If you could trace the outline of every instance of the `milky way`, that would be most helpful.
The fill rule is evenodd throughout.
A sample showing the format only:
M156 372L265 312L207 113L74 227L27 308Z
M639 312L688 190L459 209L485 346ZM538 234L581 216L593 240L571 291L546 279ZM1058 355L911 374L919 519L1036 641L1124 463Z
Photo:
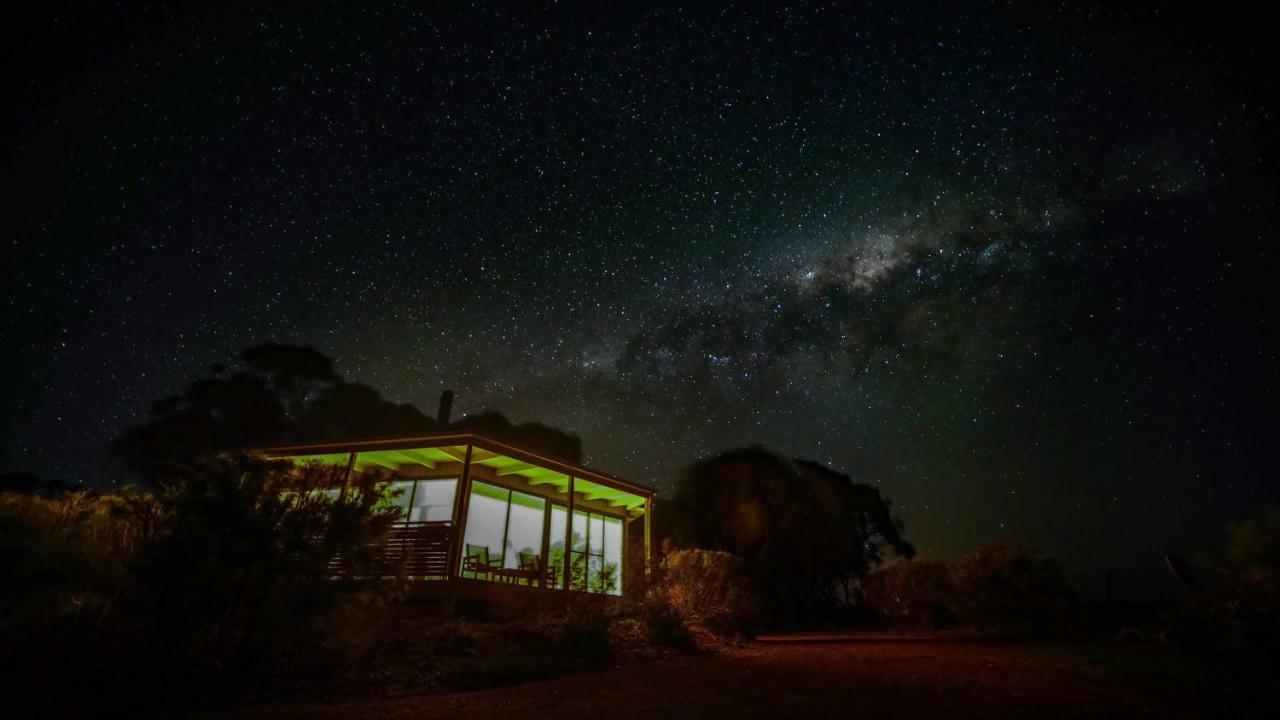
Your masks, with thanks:
M1047 12L918 10L897 4L851 12L807 4L721 11L643 11L623 16L490 10L357 12L331 6L306 15L94 9L33 17L7 43L6 169L19 222L6 254L1 466L97 484L117 478L104 447L124 426L145 420L150 403L258 341L309 343L335 358L345 375L430 410L440 389L453 388L463 413L489 408L581 433L590 464L669 490L684 465L717 450L753 442L824 462L884 489L923 553L950 555L993 540L1024 540L1084 568L1124 567L1191 546L1270 497L1277 337L1261 309L1276 211L1265 42L1246 17L1130 16L1081 7Z

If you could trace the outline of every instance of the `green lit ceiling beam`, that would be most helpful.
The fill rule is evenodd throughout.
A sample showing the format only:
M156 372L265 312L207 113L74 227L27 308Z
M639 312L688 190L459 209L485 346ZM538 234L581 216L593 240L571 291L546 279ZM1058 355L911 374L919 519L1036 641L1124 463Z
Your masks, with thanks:
M501 476L523 473L529 470L540 469L539 466L527 463L518 463L518 464L502 468L496 470L496 475Z
M375 465L387 469L395 471L399 469L398 465L382 458L375 453L363 453L357 455L357 464L362 469L370 465Z
M408 449L399 451L398 454L410 462L422 465L430 469L435 469L437 463L424 455L424 454L417 450Z
M632 509L643 504L643 500L627 497L621 497L606 495L585 495L586 500L601 500L609 502L609 504L615 507L625 507L628 509Z
M434 449L442 452L460 462L465 462L466 456L465 447L446 446L442 446ZM479 448L474 447L472 461L477 462L477 455L481 452Z
M588 491L582 493L586 500L601 500L610 499L608 500L618 499L618 493L603 491Z

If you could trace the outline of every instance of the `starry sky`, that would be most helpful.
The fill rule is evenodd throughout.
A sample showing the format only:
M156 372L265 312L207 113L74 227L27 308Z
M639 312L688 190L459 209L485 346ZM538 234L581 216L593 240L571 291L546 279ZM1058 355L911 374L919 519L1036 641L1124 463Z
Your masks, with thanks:
M682 467L711 452L753 442L823 462L883 489L925 556L952 556L989 541L1021 540L1063 559L1074 573L1154 567L1152 559L1217 537L1228 520L1274 500L1278 341L1267 292L1275 272L1274 78L1267 24L1239 9L1196 14L1136 13L1086 5L771 4L514 9L503 3L359 11L338 3L246 8L44 4L4 29L4 171L9 205L0 311L0 467L97 485L118 477L105 446L127 425L145 421L150 404L255 342L309 343L334 358L343 374L433 413L440 389L458 392L455 414L490 408L580 433L589 464L669 491Z

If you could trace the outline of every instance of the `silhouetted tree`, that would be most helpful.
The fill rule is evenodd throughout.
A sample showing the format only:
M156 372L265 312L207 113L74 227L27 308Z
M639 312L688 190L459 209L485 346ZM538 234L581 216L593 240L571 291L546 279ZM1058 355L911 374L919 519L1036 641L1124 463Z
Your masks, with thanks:
M690 467L683 476L671 508L675 516L678 537L683 544L730 552L744 560L752 586L769 618L790 624L819 620L849 600L849 583L878 566L889 551L906 558L914 555L914 548L903 538L901 523L892 517L887 502L876 489L808 460L787 461L763 448L754 447L730 451Z
M0 493L34 494L49 497L56 497L69 492L73 492L80 489L62 480L54 479L47 480L33 474L22 472L0 473Z
M158 484L164 489L152 496L137 496L130 504L130 518L144 539L135 566L138 590L146 614L165 650L205 663L246 665L265 651L281 649L300 639L341 602L363 597L361 581L385 593L389 588L370 581L393 574L377 542L395 519L395 509L378 504L383 495L375 477L361 474L343 496L324 492L335 484L343 469L318 464L293 471L288 463L262 461L244 457L227 457L201 461L172 471L182 476ZM344 583L333 583L334 558L340 558Z
M113 443L113 451L134 471L151 480L162 475L168 466L188 463L204 454L287 443L358 439L433 432L446 429L412 405L392 402L367 385L346 381L335 371L333 361L312 347L268 344L247 348L241 355L243 367L233 370L214 365L210 376L193 381L183 393L165 398L153 404L153 418L146 424L129 428ZM564 461L579 462L582 454L579 437L538 423L514 425L500 414L491 411L459 420L447 429L472 430L530 448Z
M23 494L35 494L42 484L42 479L38 476L30 473L16 472L0 473L0 492Z
M580 463L582 456L582 442L580 436L540 423L532 422L515 425L500 413L493 411L487 411L463 418L448 427L479 433L523 447L536 450L550 457L572 463Z
M364 384L340 382L325 388L306 403L297 417L295 428L296 436L304 440L319 440L363 438L432 432L439 429L438 424L411 404L399 404L388 401L376 390Z

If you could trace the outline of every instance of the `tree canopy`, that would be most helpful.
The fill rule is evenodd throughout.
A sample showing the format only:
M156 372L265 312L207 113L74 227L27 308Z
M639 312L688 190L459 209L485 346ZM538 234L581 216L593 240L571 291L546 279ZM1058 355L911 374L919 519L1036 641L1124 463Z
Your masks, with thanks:
M689 467L682 478L672 505L677 537L682 544L730 552L743 559L754 589L771 617L793 625L822 617L843 603L848 597L848 584L881 564L890 552L909 559L915 552L879 490L815 462L800 459L788 460L758 446L729 451Z
M181 393L154 402L152 419L145 424L128 428L113 444L113 450L131 470L150 477L162 466L187 462L205 453L291 443L336 441L459 430L483 433L572 463L581 462L582 450L580 437L540 423L513 424L497 411L486 411L443 426L411 404L391 401L369 385L345 380L335 369L333 360L310 346L266 344L244 349L240 368L211 367L209 376L195 380Z

